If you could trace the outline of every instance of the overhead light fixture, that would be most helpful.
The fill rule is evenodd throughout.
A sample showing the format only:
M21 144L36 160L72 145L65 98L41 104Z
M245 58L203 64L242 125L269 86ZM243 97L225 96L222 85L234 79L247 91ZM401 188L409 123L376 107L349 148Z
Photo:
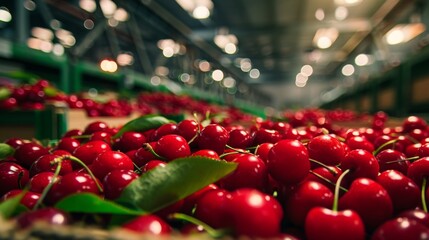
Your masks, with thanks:
M112 73L117 71L118 70L118 66L116 62L112 60L108 59L103 59L100 63L100 67L103 71Z
M298 73L296 76L295 85L298 87L305 87L308 80L308 76L305 75L301 73Z
M323 9L319 8L318 8L315 13L315 18L320 21L323 21L325 17L325 13Z
M248 72L252 69L252 65L251 60L247 58L244 58L240 60L240 69L244 72Z
M225 52L228 54L232 54L236 53L237 49L238 40L236 36L233 34L228 34L226 29L220 29L218 34L214 36L214 43Z
M372 57L370 55L364 54L360 54L355 57L355 64L358 66L365 66L371 64L372 60Z
M354 66L350 64L347 64L343 66L342 70L342 74L345 76L350 76L354 74L355 70Z
M112 17L115 12L117 8L117 5L111 0L100 0L100 3L99 3L104 16L107 18L108 18Z
M231 88L235 87L236 83L235 79L231 77L227 77L223 79L222 83L225 88Z
M205 60L200 60L202 61L199 61L198 65L199 69L203 72L207 72L211 70L211 66L209 62Z
M316 33L313 39L313 44L317 46L318 48L325 49L329 48L335 41L338 37L339 33L337 29L335 28L319 28L316 32Z
M260 77L260 71L257 69L255 68L250 70L249 75L251 78L256 79Z
M301 74L303 74L303 75L308 77L312 75L313 74L313 70L312 66L308 65L304 65L301 69Z
M347 18L348 14L349 13L347 8L343 6L340 6L335 9L335 19L339 21L341 21Z
M193 17L197 19L205 19L209 17L213 8L213 2L210 0L176 0L177 3L186 11Z
M80 0L79 2L79 6L86 11L91 13L95 11L96 10L96 6L97 6L95 1L93 0Z
M363 0L335 0L335 4L341 6L355 6L360 4Z
M411 23L409 24L399 24L394 27L385 34L385 38L386 42L390 45L394 45L407 42L416 37L422 33L426 30L426 28L425 24L421 23Z
M124 52L126 53L122 53L118 54L117 59L116 59L118 64L121 66L123 66L132 65L134 62L134 58L132 54L128 52Z
M224 77L224 73L221 70L217 69L212 72L212 76L213 80L217 81L221 81Z
M0 7L0 22L10 22L12 20L12 16L8 9L4 7Z

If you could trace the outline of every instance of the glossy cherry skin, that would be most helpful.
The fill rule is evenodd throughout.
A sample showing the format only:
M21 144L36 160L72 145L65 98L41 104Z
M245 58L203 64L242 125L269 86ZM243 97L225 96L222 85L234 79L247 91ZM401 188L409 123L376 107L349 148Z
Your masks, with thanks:
M188 142L198 134L198 133L203 127L194 120L192 119L186 119L181 121L177 124L177 128L176 130L178 135L180 135L185 138Z
M393 149L385 149L387 150L383 150L376 155L376 158L378 161L380 169L379 171L382 172L391 169L397 170L404 174L407 174L408 168L408 167L410 163L407 159L406 155L403 153Z
M371 179L367 178L359 178L353 181L349 189L339 200L339 209L343 210L350 209L356 211L362 219L365 225L367 230L372 230L393 216L393 205L390 197L387 191L383 186Z
M89 141L93 141L98 140L103 141L109 144L113 143L112 142L112 134L111 136L110 132L103 131L100 131L92 133L90 137L89 136Z
M419 156L419 152L420 146L423 144L419 143L414 143L416 144L412 144L408 146L407 145L407 149L406 147L404 154L405 152L406 157L410 158L413 157L417 157Z
M133 220L132 220L122 225L122 228L136 232L144 234L157 235L166 235L171 233L172 231L171 226L162 219L159 217L155 215L145 215L134 218Z
M4 141L4 143L8 144L10 146L15 149L20 146L27 142L25 139L19 138L10 138Z
M420 157L424 157L429 156L429 143L425 143L421 145L418 151L418 156Z
M29 191L35 192L38 193L42 193L43 191L50 182L53 181L54 173L55 172L41 172L32 176L28 183L29 187ZM59 179L58 177L57 181Z
M391 240L414 239L429 239L429 228L428 228L414 219L410 219L401 217L399 217L387 221L377 228L371 237L371 240L387 240L387 239Z
M121 151L122 152L128 152L128 151L137 149L141 148L146 141L146 137L141 133L137 132L126 132L113 144L112 149Z
M334 194L329 188L322 184L318 182L310 181L304 181L297 186L292 191L290 195L287 199L284 206L285 212L285 216L294 226L303 227L305 223L305 219L309 211L316 206L328 208L332 206L334 198Z
M267 164L269 171L270 175L276 180L281 183L287 185L291 185L296 184L303 180L306 177L310 170L310 163L308 151L306 147L298 140L294 140L284 139L286 140L281 140L274 144L270 151L268 155Z
M68 152L72 153L74 152L76 148L80 146L80 141L74 138L68 137L64 137L62 138L61 138L56 147L56 149L68 151Z
M165 167L167 163L163 161L159 160L152 160L148 162L143 166L142 173L144 173L153 169L157 167Z
M30 176L34 176L36 174L43 172L55 172L58 165L55 161L61 157L57 155L53 154L47 154L38 158L32 165L30 169ZM59 173L60 175L64 175L73 171L71 160L67 159L62 159L60 165L61 163L61 168Z
M104 177L103 182L104 195L106 199L115 199L119 197L125 187L129 184L134 180L138 178L139 176L138 174L130 170L120 169L116 169L111 171Z
M316 207L311 209L307 215L305 222L305 235L308 240L341 240L345 239L352 240L365 240L365 228L362 220L356 212L352 210L334 211L330 209L321 207Z
M228 145L234 148L240 148L245 149L249 147L252 143L252 138L251 134L247 131L242 129L234 129L229 132L229 136Z
M410 219L413 219L419 222L429 228L429 214L423 210L421 209L412 209L414 210L410 210L404 211L397 215L397 217L402 217Z
M174 134L169 134L161 137L157 142L154 150L158 154L163 157L168 161L171 161L175 159L185 157L191 155L191 151L189 146L186 140L182 136Z
M230 161L238 164L236 169L230 174L222 179L221 180L221 185L226 189L231 191L236 189L243 188L254 188L263 191L266 186L268 179L268 172L265 164L260 158L255 155L251 154L244 154Z
M54 184L48 193L46 200L45 198L47 204L50 205L54 204L65 197L75 193L85 192L89 193L93 193L99 195L101 193L97 186L96 181L100 182L98 179L94 180L89 174L81 172L71 172L61 177L59 181Z
M377 159L369 152L365 150L361 149L355 149L347 153L343 161L341 162L340 167L343 171L350 168L350 172L345 176L345 182L348 183L358 178L366 178L375 179L379 172L379 165Z
M142 147L138 149L137 149L132 159L136 166L141 167L145 165L148 161L159 159L146 147ZM157 142L150 142L146 144L149 144L152 149L155 149L156 145Z
M110 129L110 128L106 122L102 121L94 121L90 123L84 128L83 135L90 135L96 132L101 131L109 131Z
M310 174L308 174L304 181L313 181L318 182L324 185L329 188L333 192L334 192L335 184L339 176L341 175L342 171L341 169L335 166L329 166L329 168L323 167L319 167L311 170ZM331 182L329 182L325 180L329 180Z
M184 198L184 201L181 209L180 212L182 212L186 214L192 214L194 208L199 198L207 192L214 189L219 189L218 185L212 183L195 192L188 196Z
M425 120L423 118L416 116L409 116L404 120L402 124L403 132L406 133L410 132L415 129L419 129L424 130L427 128L427 124Z
M120 170L118 169L133 171L134 169L134 165L132 161L125 153L117 151L106 151L99 154L96 158L91 165L91 169L93 169L93 174L99 179L103 179L110 172L114 170Z
M58 209L51 207L46 207L44 208L38 209L33 211L25 212L19 215L16 219L17 223L20 228L26 228L39 221L42 221L47 223L50 225L66 225L72 222L68 214Z
M229 221L227 204L231 196L229 192L223 189L213 189L205 192L196 202L196 207L194 212L194 216L203 222L214 228L224 228L229 227L231 223Z
M386 189L392 201L395 213L399 213L403 211L408 210L414 209L418 207L420 203L420 189L418 185L405 175L400 172L396 170L387 170L381 173L375 180Z
M266 163L267 163L268 156L269 152L274 144L272 143L263 143L259 145L258 145L255 151L255 155L256 155L260 158Z
M220 158L218 154L213 150L209 149L200 149L202 150L198 150L192 153L191 156L201 156L210 158L220 160Z
M28 142L30 143L25 143L18 147L15 151L14 156L18 163L22 166L28 169L30 168L33 163L34 162L41 156L45 155L49 153L48 149L38 144L33 142Z
M407 175L410 178L417 184L420 186L422 185L423 179L428 177L429 175L429 157L423 157L411 163L408 168Z
M157 141L162 137L166 135L175 134L177 134L177 124L173 123L166 123L157 128L153 133L151 139L151 141Z
M270 143L275 143L279 141L282 137L280 133L278 131L270 129L261 128L252 133L253 140L253 144L251 145L255 145L255 146L260 144L269 142Z
M320 135L313 138L309 141L307 146L309 155L310 158L325 164L328 165L336 165L343 161L344 157L345 157L346 153L342 145L339 140L329 135Z
M222 154L229 139L229 134L227 130L223 127L217 124L210 124L208 125L202 129L197 138L197 142L199 149L210 149L215 151L219 154Z
M21 197L20 203L29 209L33 209L37 202L41 196L41 195L42 194L29 191L27 191L22 198ZM22 193L24 191L20 189L15 189L8 192L2 196L2 201L18 195Z
M79 159L84 163L87 165L93 164L92 163L100 153L104 152L111 149L110 145L103 141L98 140L94 141L91 141L83 144L74 150L73 155ZM73 163L74 170L75 169L79 169L83 167L75 163Z
M2 195L11 190L16 189L20 189L24 187L27 183L29 180L29 174L28 170L22 167L16 163L10 162L0 162L0 195Z
M283 211L279 202L271 196L254 189L244 188L231 192L231 197L228 202L227 211L231 221L232 226L237 236L247 236L253 238L258 238L256 237L265 238L274 237L280 233L280 223L283 217Z
M374 150L374 145L368 140L365 137L361 136L353 136L349 138L347 138L346 143L351 150L356 149L363 149L369 152L373 152Z

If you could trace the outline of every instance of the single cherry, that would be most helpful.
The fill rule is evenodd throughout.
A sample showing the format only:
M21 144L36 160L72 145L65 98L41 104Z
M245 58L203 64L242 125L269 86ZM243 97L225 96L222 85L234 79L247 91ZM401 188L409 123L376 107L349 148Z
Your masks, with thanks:
M166 159L167 161L171 161L175 159L185 157L191 155L191 151L189 146L186 140L182 136L174 134L169 134L161 137L157 142L155 146L155 152Z
M2 195L11 190L16 189L20 189L24 188L29 180L29 174L28 170L22 167L16 163L10 162L0 162L0 195Z
M134 169L134 165L132 161L125 153L117 151L112 151L108 150L103 152L98 155L96 159L92 162L91 167L95 176L99 179L103 179L108 173L114 170L120 170L118 169L133 171Z
M144 215L135 218L128 222L122 225L122 228L135 232L142 233L140 234L159 235L166 235L171 233L172 229L170 225L162 219L159 217L155 215Z
M139 176L138 174L130 170L120 169L116 169L111 171L104 177L103 182L104 195L106 199L115 199L119 197L125 187L129 184L134 180L138 178Z
M310 140L307 145L309 156L310 158L327 165L336 165L342 162L345 157L346 153L342 145L338 139L329 135L324 134L315 137Z
M202 129L197 138L198 147L201 149L210 149L215 151L219 154L222 154L224 152L226 144L228 143L229 138L229 134L227 130L223 127L217 124L210 124L208 125Z
M34 142L28 142L30 143L25 143L19 146L15 151L14 156L16 160L17 160L19 164L28 169L29 169L34 162L41 156L48 154L49 154L49 150L46 148Z

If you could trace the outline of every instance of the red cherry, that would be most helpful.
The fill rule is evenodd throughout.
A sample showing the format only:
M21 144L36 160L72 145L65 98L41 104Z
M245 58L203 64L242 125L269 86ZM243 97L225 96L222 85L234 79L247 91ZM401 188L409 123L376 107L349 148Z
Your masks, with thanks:
M421 145L418 151L418 156L420 157L424 157L429 156L429 143L425 143Z
M0 109L7 110L12 110L18 107L18 101L13 97L8 97L8 98L0 100Z
M268 179L268 174L267 169L264 162L260 158L255 155L251 154L244 154L231 161L238 164L236 169L232 173L220 180L223 187L228 190L233 190L241 188L252 188L257 189L262 191L265 189Z
M34 176L36 174L43 172L55 172L58 165L56 161L60 156L52 154L47 154L38 158L32 165L30 169L30 176ZM60 175L64 175L73 171L72 165L71 161L67 159L63 159L60 163L61 164Z
M143 234L158 235L166 235L171 233L172 231L171 227L164 220L159 217L155 215L145 215L137 217L136 218L122 225L122 228Z
M227 211L229 214L232 226L237 236L247 236L253 238L266 238L273 237L280 233L280 225L283 215L283 211L281 206L276 199L255 189L244 188L231 192L231 197L228 202Z
M176 130L178 135L182 136L183 137L188 141L189 141L197 135L197 134L203 127L194 120L190 119L186 119L181 121L177 124L177 128Z
M309 157L307 149L300 141L296 140L291 140L287 139L285 140L281 140L274 144L270 151L268 155L267 164L269 172L274 179L281 183L286 185L290 185L297 184L305 178L309 172L310 168L310 164Z
M74 150L80 146L80 141L74 138L68 137L64 137L62 138L61 138L57 145L56 149L63 150L64 150L71 153L75 151Z
M81 145L77 148L74 150L73 155L87 165L90 165L96 158L99 154L106 151L111 150L111 149L110 145L103 141L97 140L96 141L92 141L85 143ZM77 169L82 167L74 163L73 166Z
M28 143L25 143L17 148L15 151L14 156L15 158L18 162L20 164L24 167L28 169L30 168L33 163L34 162L41 156L45 155L49 153L48 149L36 143L32 142Z
M101 131L109 131L110 129L110 128L106 122L102 121L94 121L90 123L89 123L85 128L83 132L84 135L90 135L96 132Z
M303 227L305 223L305 219L309 211L316 206L328 208L332 206L334 198L334 194L329 188L322 184L318 182L310 181L306 181L301 183L294 189L292 191L291 195L287 199L285 205L285 214L288 220L296 226Z
M339 208L343 210L348 209L356 211L362 219L368 230L374 229L393 216L393 207L392 202L388 193L380 184L369 178L359 178L353 181L349 189L339 200Z
M390 149L385 149L387 150L383 150L376 155L376 158L378 161L380 169L379 171L382 172L391 169L397 170L403 174L407 174L409 164L410 164L406 157L403 153L396 150Z
M197 151L196 151L191 154L191 156L201 156L210 158L220 160L220 158L218 154L214 151L209 149L202 149Z
M21 138L10 138L4 141L4 143L8 144L10 146L15 149L20 146L24 144L25 142L26 144L26 140L25 140Z
M219 154L222 154L229 139L229 134L227 130L223 127L217 124L210 124L205 127L202 130L199 134L197 139L198 147L201 149L210 149L215 151Z
M167 134L169 135L162 136L157 142L155 148L155 152L169 161L179 158L185 157L191 155L191 151L189 146L186 140L182 136L174 134Z
M258 145L255 151L255 155L256 155L260 158L266 163L267 163L268 155L270 150L274 144L272 143L263 143L259 145Z
M46 186L52 181L54 176L54 172L40 172L42 173L35 174L29 181L29 191L35 192L38 193L42 193Z
M146 137L141 133L137 132L126 132L113 144L113 149L118 150L122 152L128 152L128 151L137 149L141 148L146 141Z
M346 143L350 150L357 149L363 149L369 152L373 152L374 150L374 145L368 140L365 137L361 136L353 136L349 138L347 138Z
M339 140L329 135L320 135L313 138L309 141L307 146L309 155L310 158L318 161L327 165L336 165L340 163L344 158L346 153L342 145Z
M409 116L404 120L402 124L403 132L407 133L413 131L411 130L417 129L426 130L427 126L427 125L426 121L422 118L417 116Z
M304 181L313 181L318 182L324 185L333 191L334 191L335 185L336 182L339 176L341 175L342 171L341 169L335 166L329 166L329 168L323 167L319 167L311 170L311 174L308 174ZM329 182L327 181L325 180L329 180Z
M132 159L136 166L141 167L147 163L148 161L158 159L154 154L145 147L140 147L142 148L137 149ZM148 143L152 149L155 149L156 145L156 142L150 142Z
M111 136L110 132L102 131L99 131L92 133L89 139L89 141L91 141L100 140L105 142L109 144L111 144L112 140L112 134Z
M33 209L41 196L41 195L42 194L29 191L27 191L22 198L21 197L20 203L29 209ZM18 195L22 193L24 191L20 189L15 189L8 192L2 196L2 201Z
M416 144L412 144L406 147L408 148L405 149L405 153L406 157L410 158L413 157L419 156L419 149L422 144L420 143L414 143Z
M153 132L151 140L153 141L157 141L162 137L166 135L173 134L177 134L177 124L173 123L167 123L162 125Z
M129 184L134 180L138 178L139 176L138 174L130 170L118 169L116 169L111 171L104 177L103 182L104 195L106 199L115 199L119 197L125 187Z
M2 195L11 190L16 189L21 189L26 185L29 180L29 174L28 170L15 163L11 162L0 162L0 195Z
M70 218L67 213L64 212L58 209L50 207L47 207L43 208L31 211L25 212L19 215L16 220L19 227L22 228L26 228L39 221L42 221L47 223L50 225L66 225L70 223Z
M202 195L211 190L215 189L219 189L219 187L215 184L210 184L193 193L185 198L183 204L181 211L182 212L187 213L191 213L193 210L196 204L196 202Z
M428 228L414 219L410 219L401 217L398 217L385 222L375 230L371 237L371 240L384 240L389 239L393 240L412 239L427 239L429 235L429 228Z
M152 160L148 162L143 166L142 172L144 173L150 170L155 168L156 167L165 167L167 163L163 161L159 160Z
M402 217L410 219L413 219L419 222L429 228L429 214L423 210L421 209L414 209L412 210L407 210L402 212L397 215L397 217Z
M204 193L196 202L196 207L194 213L195 217L205 223L214 228L225 228L230 226L228 214L227 210L228 210L227 206L228 201L231 197L230 193L223 189L212 189L214 190L209 190Z
M365 150L359 149L355 149L347 153L344 159L341 163L340 167L344 172L346 169L350 169L350 173L345 176L345 181L350 183L353 179L360 178L367 178L374 179L378 176L379 170L379 165L377 159L369 152Z
M392 201L395 213L399 213L403 211L413 209L419 206L420 202L420 189L418 185L405 175L400 172L396 170L386 170L377 177L376 181L385 188L389 195Z
M428 177L429 175L429 157L423 157L411 163L408 168L407 175L410 178L417 184L420 186L422 185L423 179Z
M305 234L308 240L341 240L345 239L352 240L365 240L365 228L362 220L358 214L354 210L335 211L326 208L320 207L316 207L311 209L307 215L305 222Z
M59 181L55 182L49 192L46 199L45 199L48 204L54 204L65 197L75 193L85 192L92 193L99 195L100 191L97 186L96 181L100 181L98 179L94 180L89 174L81 172L72 172L60 177Z
M132 160L124 153L117 151L111 151L109 150L99 154L96 158L91 165L94 175L99 179L103 179L110 172L114 170L120 170L118 169L133 171L134 167Z
M79 129L70 129L72 130L68 130L62 137L62 138L73 137L80 136L84 133Z
M246 149L248 146L249 148L252 143L252 138L249 132L245 130L241 129L234 129L229 132L229 137L228 144L230 147L237 148Z
M271 143L275 143L279 141L282 137L278 131L270 129L261 128L253 132L253 145L257 145L268 142Z

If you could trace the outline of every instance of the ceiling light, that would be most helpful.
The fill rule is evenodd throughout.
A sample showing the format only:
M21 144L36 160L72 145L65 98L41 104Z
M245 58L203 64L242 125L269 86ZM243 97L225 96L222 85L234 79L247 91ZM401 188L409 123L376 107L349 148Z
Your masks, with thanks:
M301 73L298 73L296 76L296 82L303 83L303 82L307 82L308 80L308 76L305 75Z
M335 0L335 4L337 5L348 6L355 6L361 3L364 0Z
M112 60L107 59L103 59L100 63L100 69L106 72L110 72L112 73L117 71L118 67L116 62Z
M197 6L192 12L192 16L197 19L207 19L210 15L210 11L207 7L203 6Z
M100 0L100 6L105 17L106 17L110 18L115 12L117 8L117 6L113 1L109 0Z
M186 11L192 16L197 19L205 19L209 17L213 8L213 2L210 0L176 0L177 3Z
M313 73L313 68L309 65L305 65L301 68L301 72L304 76L308 76L307 77L312 75Z
M52 31L46 28L38 27L33 27L31 31L32 35L37 38L43 40L51 41L53 39L54 35Z
M369 56L365 54L360 54L355 57L355 62L357 66L365 66L370 64L370 56Z
M249 75L251 78L256 79L260 77L260 71L258 69L254 68L255 69L250 70Z
M54 44L52 51L55 55L60 56L64 54L64 47L60 44Z
M163 55L168 58L172 57L174 54L174 49L171 47L167 47L163 49Z
M315 13L315 18L320 21L323 21L325 17L325 14L323 9L319 8L318 8Z
M338 19L336 20L341 21L347 18L348 14L348 10L347 8L343 6L340 6L335 9L335 19Z
M228 54L232 54L236 53L237 49L236 45L235 44L230 42L231 43L227 43L225 46L224 51Z
M346 64L348 65L343 66L342 70L342 74L345 76L350 76L354 74L355 70L354 66L350 64Z
M250 59L246 58L242 58L244 59L241 59L240 64L240 69L244 72L248 72L252 69L252 65Z
M211 67L209 62L205 60L201 60L198 65L199 69L203 72L207 72L210 71Z
M221 70L217 69L218 70L214 70L212 73L212 76L213 80L217 81L221 81L224 77L224 73Z
M155 86L157 86L161 84L161 78L158 76L152 76L150 80L150 83Z
M3 22L10 22L12 20L12 16L8 9L4 7L0 7L0 21Z
M86 19L83 24L83 25L86 29L90 30L94 28L94 22L90 19Z
M224 77L222 84L223 82L223 86L227 88L231 88L235 87L236 82L235 79L234 79L231 77L226 77L225 79Z
M385 38L386 42L390 45L394 45L407 42L424 32L426 29L425 25L422 23L413 23L409 24L399 24L394 27L389 31L386 33Z
M25 9L26 9L30 11L34 11L36 8L36 3L34 1L30 0L25 0L23 5Z
M129 53L120 53L122 54L118 54L117 59L117 63L121 66L123 66L132 65L134 61L134 57Z
M184 73L180 75L180 80L185 83L189 82L191 78L191 77L188 73Z
M95 1L93 0L80 0L79 2L79 6L86 11L91 13L95 11L96 10L96 6L97 6Z
M163 66L158 66L157 68L156 66L155 72L157 75L162 76L167 76L169 73L169 69L167 67Z
M128 13L125 9L121 8L117 8L113 15L113 17L114 19L120 22L124 22L128 20Z
M317 30L315 35L313 39L313 44L322 49L324 49L329 48L338 37L339 33L337 29L335 28L321 28Z

